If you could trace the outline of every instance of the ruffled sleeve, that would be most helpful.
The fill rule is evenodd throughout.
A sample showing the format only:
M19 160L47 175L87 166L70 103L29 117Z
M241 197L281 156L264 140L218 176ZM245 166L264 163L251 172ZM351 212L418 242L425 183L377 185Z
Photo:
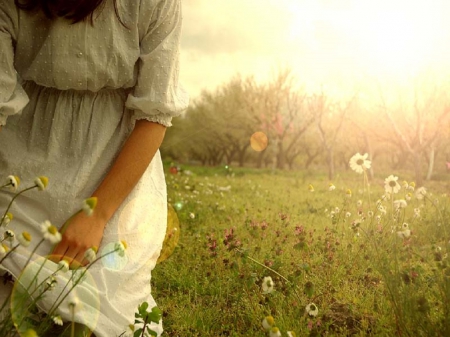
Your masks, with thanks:
M18 75L14 67L14 49L13 44L17 36L18 13L13 1L7 0L0 0L0 126L6 124L7 117L15 114L21 111L27 104L29 99L19 82Z
M137 83L133 91L127 98L126 107L133 110L133 120L144 119L162 124L166 126L171 126L171 118L181 114L187 108L189 101L188 95L178 82L179 72L179 50L181 30L181 0L161 0L155 5L148 5L156 1L142 0L139 16L140 53Z

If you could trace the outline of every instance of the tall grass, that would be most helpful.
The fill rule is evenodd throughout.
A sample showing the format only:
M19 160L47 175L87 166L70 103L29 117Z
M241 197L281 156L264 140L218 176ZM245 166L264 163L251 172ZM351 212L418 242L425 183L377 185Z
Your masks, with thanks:
M153 274L153 290L164 315L164 325L167 336L262 336L268 333L261 324L265 317L272 316L283 337L291 330L298 336L343 335L368 336L450 336L450 270L448 266L449 234L449 197L445 193L449 182L435 182L427 188L427 195L419 201L411 187L404 187L390 199L386 199L383 183L384 176L370 183L370 192L360 175L348 172L331 182L319 173L242 170L227 168L192 168L176 174L167 174L169 201L176 210L181 224L181 237L173 255L157 267ZM263 279L270 276L273 281L273 291L265 294L262 287ZM408 193L412 196L405 207L397 210L395 200L408 198ZM318 315L305 310L310 302L318 308ZM329 183L333 183L336 189L329 191ZM399 177L410 182L411 177ZM309 185L315 190L310 192Z

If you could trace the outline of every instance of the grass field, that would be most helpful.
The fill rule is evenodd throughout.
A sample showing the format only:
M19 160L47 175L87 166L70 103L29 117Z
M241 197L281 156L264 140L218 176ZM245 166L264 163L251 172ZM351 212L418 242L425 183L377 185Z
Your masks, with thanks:
M331 182L319 172L287 172L244 169L187 167L179 174L167 173L169 201L175 210L181 227L180 239L172 255L154 270L152 277L154 295L163 313L166 336L347 336L450 336L450 269L448 262L450 219L449 181L433 181L426 185L426 194L411 186L411 176L399 174L399 183L409 182L389 198L384 189L384 179L390 174L380 175L368 185L364 183L363 175L349 170ZM264 329L262 322L267 316L272 316L275 322L269 330Z

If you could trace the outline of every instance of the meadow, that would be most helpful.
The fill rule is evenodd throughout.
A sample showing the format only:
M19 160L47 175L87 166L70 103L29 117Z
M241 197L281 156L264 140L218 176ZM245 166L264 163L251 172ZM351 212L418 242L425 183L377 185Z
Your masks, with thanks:
M172 222L179 222L180 231L169 233L175 247L171 256L157 266L152 275L153 292L163 315L166 336L426 336L450 336L450 268L448 261L450 221L449 181L430 181L421 189L412 182L412 173L397 173L398 180L384 181L391 173L377 173L374 180L368 181L366 175L349 170L339 173L334 181L329 181L324 171L289 171L241 169L226 166L211 168L182 166L178 172L167 170L167 180Z

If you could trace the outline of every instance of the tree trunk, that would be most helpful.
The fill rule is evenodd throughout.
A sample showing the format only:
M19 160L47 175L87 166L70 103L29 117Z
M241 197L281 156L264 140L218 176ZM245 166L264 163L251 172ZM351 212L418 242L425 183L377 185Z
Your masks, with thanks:
M330 181L334 179L335 172L334 161L334 153L333 148L329 148L328 150L327 148L327 159L328 173L328 177Z
M285 156L284 152L283 143L282 141L278 140L277 145L278 150L277 155L277 162L276 164L278 169L284 169L285 163Z
M434 170L435 156L435 149L433 146L430 151L429 158L428 169L426 179L428 181L430 180Z
M416 186L420 187L423 186L422 164L422 155L419 151L415 150L413 155L414 159L414 166L415 176Z

